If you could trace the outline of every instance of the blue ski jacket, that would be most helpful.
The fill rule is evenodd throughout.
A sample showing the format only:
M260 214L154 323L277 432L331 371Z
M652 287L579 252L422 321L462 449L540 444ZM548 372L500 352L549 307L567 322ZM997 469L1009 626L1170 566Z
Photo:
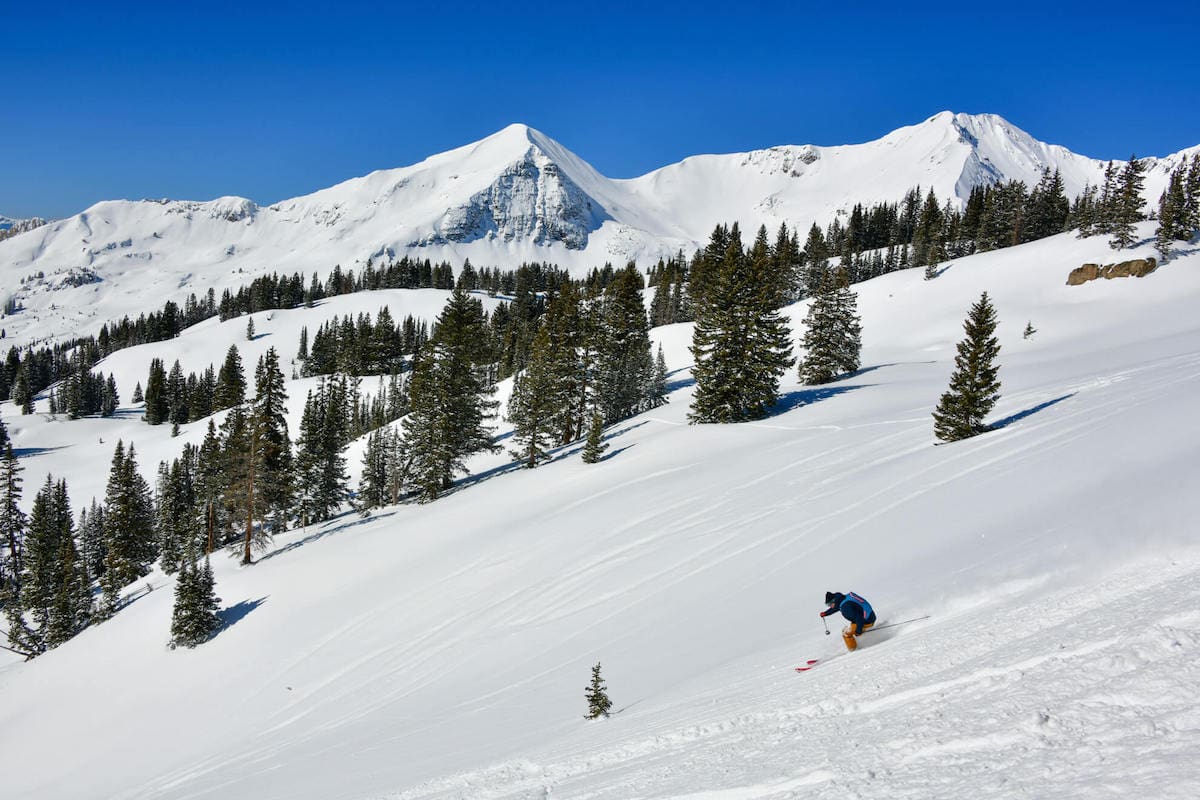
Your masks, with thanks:
M823 618L839 612L852 624L855 634L862 634L864 625L875 624L877 617L869 602L854 592L847 594L833 593L833 602L827 610L820 613Z

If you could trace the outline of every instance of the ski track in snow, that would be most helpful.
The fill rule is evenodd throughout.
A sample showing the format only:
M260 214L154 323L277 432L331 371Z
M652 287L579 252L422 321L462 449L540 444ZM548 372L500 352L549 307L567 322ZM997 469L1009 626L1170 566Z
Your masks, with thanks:
M1200 700L1200 559L1140 563L1109 575L1088 590L1072 587L1021 594L1018 600L959 614L940 614L865 644L859 651L799 676L789 668L788 654L706 694L680 698L678 707L659 709L655 719L635 710L592 723L569 744L381 797L385 800L523 800L537 798L588 800L783 800L787 798L956 798L969 785L973 796L1004 798L1080 798L1144 796L1190 800L1200 782Z

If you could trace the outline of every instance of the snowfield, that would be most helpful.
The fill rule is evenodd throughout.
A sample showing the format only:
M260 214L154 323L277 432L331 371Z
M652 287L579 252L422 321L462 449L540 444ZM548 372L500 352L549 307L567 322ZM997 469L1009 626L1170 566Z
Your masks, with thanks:
M214 562L227 628L196 650L167 650L173 580L157 572L128 591L137 598L115 618L29 663L0 662L0 772L6 798L413 800L419 798L629 800L781 800L785 798L1196 798L1200 782L1200 542L1194 522L1199 493L1200 250L1195 246L1147 277L1064 285L1070 268L1151 255L1149 222L1136 249L1115 254L1104 240L1062 236L955 261L932 283L917 268L857 285L864 330L863 370L828 386L807 388L788 375L778 413L759 424L690 427L689 324L656 329L672 371L670 404L613 426L606 460L585 466L573 445L537 471L517 469L507 455L479 457L461 490L426 506L403 505L286 534L251 568L221 554ZM135 437L143 474L204 429L195 423L178 440L135 419L68 421L18 416L8 402L0 408L25 465L26 506L48 471L67 478L76 510L102 488L115 440ZM991 418L997 430L968 441L934 447L931 410L946 387L965 311L986 289L1000 316L1002 398ZM246 324L241 318L117 354L98 369L142 376L151 358L175 349L188 371L215 362ZM929 619L867 634L852 655L817 617L825 590L859 591L888 623L929 615ZM308 314L310 335L329 308L275 312L280 329L257 343L294 355L298 315ZM617 714L585 721L584 687L599 660ZM338 301L374 313L381 298L356 294ZM418 312L396 291L392 316ZM791 669L810 657L823 660L808 674ZM797 335L807 304L789 308ZM304 381L288 384L294 403L303 397Z

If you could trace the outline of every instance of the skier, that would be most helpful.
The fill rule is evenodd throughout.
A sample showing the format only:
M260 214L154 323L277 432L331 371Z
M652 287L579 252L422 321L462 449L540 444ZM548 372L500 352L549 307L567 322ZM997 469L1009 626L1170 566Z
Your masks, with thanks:
M875 625L877 617L869 602L856 593L852 592L845 594L837 592L826 592L825 601L828 608L819 614L823 618L839 612L851 623L843 629L843 639L848 651L854 651L857 647L856 636Z

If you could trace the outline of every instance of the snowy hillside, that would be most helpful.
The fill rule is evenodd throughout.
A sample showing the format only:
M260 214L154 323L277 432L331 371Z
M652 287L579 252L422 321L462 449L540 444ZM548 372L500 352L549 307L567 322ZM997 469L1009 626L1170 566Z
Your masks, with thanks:
M1193 248L1147 277L1064 285L1072 267L1118 260L1104 241L1066 235L954 261L932 282L918 268L856 285L864 328L863 370L815 390L788 382L779 412L761 424L688 426L690 325L655 329L673 373L670 404L613 427L606 460L585 466L573 446L536 471L514 469L506 455L479 457L465 489L428 505L405 505L288 534L252 568L221 557L214 566L229 627L195 651L167 650L172 580L155 572L122 613L35 660L0 667L0 762L5 798L303 799L526 798L740 800L777 798L1126 797L1194 798L1200 782L1200 547L1194 524L1200 433L1193 415L1200 392L1200 250ZM33 487L49 471L68 480L76 507L102 482L115 439L135 437L144 473L183 442L133 416L70 422L19 416L7 401L0 406ZM966 309L986 289L1000 316L1002 399L991 419L997 431L935 448L930 412L946 385ZM138 376L164 346L191 370L216 360L246 325L208 321L175 341L123 350L97 369ZM865 593L887 621L931 618L871 635L849 656L816 616L826 589ZM255 317L264 348L308 318L311 331L333 306ZM618 714L585 722L583 688L599 660ZM394 292L387 299L395 317L423 311L440 293ZM338 311L376 311L383 298L366 294L337 298ZM591 174L571 163L561 173L592 197ZM466 197L491 185L460 171ZM791 668L808 657L829 660L803 676ZM249 217L227 224L256 226L264 210L246 207ZM1133 255L1151 255L1149 222ZM321 202L286 212L307 220ZM606 200L604 226L623 214ZM789 307L795 333L807 307ZM838 163L831 152L807 166ZM641 183L615 183L632 196ZM294 402L306 384L288 384Z
M523 125L512 125L485 139L398 169L383 170L301 197L266 206L235 196L200 202L157 200L102 202L77 215L0 243L0 302L18 296L26 311L5 321L8 336L19 342L71 333L95 334L105 321L159 307L167 298L182 303L189 293L240 287L256 275L276 271L327 274L336 263L345 267L410 254L459 265L468 257L477 265L513 268L523 261L550 261L576 272L633 259L643 265L682 249L689 255L720 222L740 221L745 231L784 223L804 231L813 221L824 224L856 202L896 202L913 186L932 187L940 197L964 199L974 185L1015 178L1034 185L1044 167L1060 169L1069 194L1100 180L1103 163L1039 141L997 116L942 113L868 143L833 147L785 146L747 153L697 156L631 180L609 180L553 139ZM1151 161L1145 196L1156 201L1181 154Z

